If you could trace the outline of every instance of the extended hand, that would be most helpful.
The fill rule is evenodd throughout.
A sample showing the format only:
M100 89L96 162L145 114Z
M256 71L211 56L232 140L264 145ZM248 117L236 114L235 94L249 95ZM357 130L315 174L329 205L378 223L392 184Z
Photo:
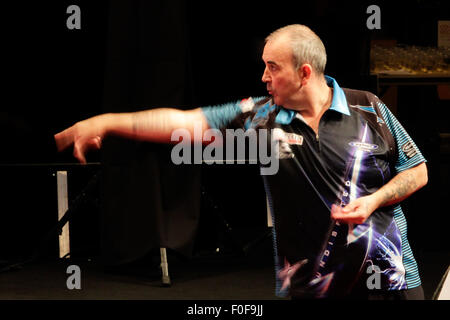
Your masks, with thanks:
M336 205L332 205L331 210L331 218L344 223L351 224L361 224L365 222L372 213L377 207L373 198L369 195L354 200L344 207L340 207Z
M85 155L88 150L101 148L101 144L104 133L102 122L100 116L98 116L82 121L81 121L61 132L54 135L55 140L58 151L61 151L73 145L73 156L82 163L86 163Z

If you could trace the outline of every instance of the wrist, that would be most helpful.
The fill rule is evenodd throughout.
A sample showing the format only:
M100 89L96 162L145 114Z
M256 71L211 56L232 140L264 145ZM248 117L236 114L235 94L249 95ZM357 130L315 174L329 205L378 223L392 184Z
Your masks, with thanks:
M96 125L98 129L98 134L102 140L105 136L106 136L112 131L113 125L114 117L112 113L108 113L97 116L97 121Z
M381 189L376 192L370 195L371 201L370 200L372 212L373 211L374 211L380 207L383 206L383 200L384 198L382 193L384 192Z

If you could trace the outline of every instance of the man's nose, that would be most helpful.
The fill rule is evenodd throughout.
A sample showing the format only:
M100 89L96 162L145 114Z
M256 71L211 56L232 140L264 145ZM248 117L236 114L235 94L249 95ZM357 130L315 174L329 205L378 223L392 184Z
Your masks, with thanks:
M267 68L267 66L264 70L261 80L263 80L261 81L265 83L267 82L271 79L270 78L268 74Z

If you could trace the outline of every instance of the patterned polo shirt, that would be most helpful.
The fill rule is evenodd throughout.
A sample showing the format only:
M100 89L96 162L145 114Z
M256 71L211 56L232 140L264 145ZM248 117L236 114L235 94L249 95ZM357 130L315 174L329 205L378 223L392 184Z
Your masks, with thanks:
M378 208L362 225L340 224L330 218L331 205L345 206L354 199L374 193L398 173L426 161L420 151L401 125L381 100L370 92L341 88L333 78L325 76L328 85L334 89L331 107L322 116L317 134L305 122L300 113L274 104L270 97L251 98L223 105L203 107L202 110L211 128L268 129L267 142L277 141L279 165L276 174L262 175L272 216L276 282L276 294L280 296L292 295L298 297L342 297L352 290L361 289L401 290L414 288L421 284L416 262L407 239L407 227L405 217L400 204Z

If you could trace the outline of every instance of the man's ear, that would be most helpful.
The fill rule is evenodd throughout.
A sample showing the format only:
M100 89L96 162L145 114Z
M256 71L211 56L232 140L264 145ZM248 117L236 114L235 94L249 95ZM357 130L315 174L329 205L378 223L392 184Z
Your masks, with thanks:
M297 71L301 80L301 85L303 86L307 84L307 83L310 79L312 75L312 66L309 64L306 63L302 65Z

